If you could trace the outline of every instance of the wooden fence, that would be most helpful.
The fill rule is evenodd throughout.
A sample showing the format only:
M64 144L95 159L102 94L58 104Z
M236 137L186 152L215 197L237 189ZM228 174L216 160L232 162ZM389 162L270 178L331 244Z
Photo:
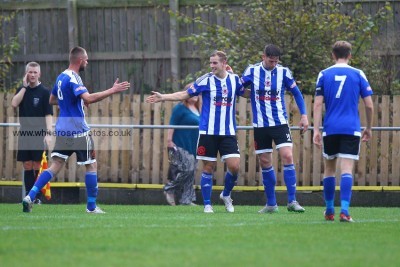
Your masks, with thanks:
M166 129L157 129L141 128L147 125L168 125L171 112L174 102L151 104L144 103L139 95L114 95L113 97L91 105L88 110L88 121L92 124L110 124L127 126L122 128L103 128L93 127L92 130L97 133L94 137L97 153L99 180L103 182L151 184L159 184L167 182L167 172L168 166L166 144ZM355 185L388 185L399 186L400 164L398 160L400 153L400 131L386 130L383 131L374 131L372 142L361 144L361 156L355 168ZM321 151L312 144L312 130L301 136L299 131L293 130L294 156L298 179L298 185L309 186L321 184L323 168ZM253 137L252 130L239 130L237 134L241 153L241 169L238 184L254 186L262 184L257 161L254 151ZM0 127L0 179L5 180L21 180L22 165L16 162L16 147L17 139L12 132L16 127ZM400 127L400 96L374 96L375 116L373 127ZM76 165L76 158L72 155L65 168L56 176L55 181L64 182L83 182L85 169ZM240 98L237 107L237 121L239 126L246 126L251 125L251 110L247 99ZM0 94L4 104L4 108L0 115L0 122L17 122L17 113L10 105L12 94ZM286 96L286 100L288 111L292 125L296 125L300 117L295 103L291 96ZM282 167L274 151L274 167L277 172L277 185L284 185ZM223 185L224 169L224 164L219 161L214 177L216 185ZM311 125L312 105L312 96L306 95L305 99ZM362 121L366 121L362 103L360 107ZM110 131L126 136L110 135ZM137 128L128 127L127 125L141 125ZM196 184L199 184L199 175L196 175ZM200 163L198 171L202 168Z
M138 94L152 90L179 90L178 86L174 85L175 78L181 79L200 70L202 65L196 46L189 42L179 43L179 38L201 32L195 24L179 24L179 31L174 32L172 25L175 21L168 12L172 2L179 3L178 11L191 17L199 16L208 23L233 28L235 21L210 13L195 14L196 4L223 4L240 9L242 0L206 0L202 1L182 0L135 0L113 1L91 0L41 0L19 1L0 0L0 15L6 15L16 12L15 19L1 25L4 36L0 36L0 43L6 43L9 37L18 35L20 48L12 58L13 63L10 73L5 82L7 89L23 76L25 64L31 60L41 63L43 84L49 87L53 85L55 79L68 65L68 52L75 44L87 48L89 56L89 66L83 75L86 86L94 91L100 91L112 86L114 79L127 80L134 84L130 89L130 93ZM391 48L391 55L398 58L400 54L399 41L400 17L400 0L390 0L395 15L381 30L377 40L389 40L384 43ZM369 1L347 0L343 2L343 12L352 12L355 4L361 2L366 12L374 15L386 1L378 0ZM380 45L378 51L384 50ZM328 0L314 0L323 2Z

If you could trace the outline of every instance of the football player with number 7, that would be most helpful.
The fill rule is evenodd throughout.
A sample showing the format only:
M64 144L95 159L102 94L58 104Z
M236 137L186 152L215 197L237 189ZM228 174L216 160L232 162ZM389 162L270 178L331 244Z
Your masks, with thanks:
M335 212L334 208L335 190L336 181L335 177L337 161L340 157L340 199L341 203L340 222L354 222L349 213L349 209L352 191L354 161L359 159L360 141L369 141L372 135L371 129L373 118L373 104L371 96L373 93L369 83L363 71L348 65L351 55L351 44L346 41L338 41L333 45L332 52L332 56L335 64L320 72L317 79L314 103L313 127L314 131L313 140L314 144L323 150L324 163L323 190L326 209L324 214L327 221L333 221ZM361 97L364 103L366 115L366 127L362 133L358 108L359 98ZM323 106L325 101L325 112L322 136L320 130Z

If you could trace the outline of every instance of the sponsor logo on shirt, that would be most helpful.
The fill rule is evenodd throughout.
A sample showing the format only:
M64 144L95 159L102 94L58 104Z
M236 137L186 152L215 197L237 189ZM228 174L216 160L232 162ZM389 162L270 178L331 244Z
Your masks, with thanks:
M223 84L222 87L222 96L216 96L213 98L215 107L216 106L232 106L233 104L232 105L233 98L229 96L228 95L228 90L226 84Z
M87 90L85 86L80 86L76 88L75 91L77 92L83 90Z
M273 90L256 90L256 97L255 95L256 100L263 101L279 101L280 99L280 90L277 91Z

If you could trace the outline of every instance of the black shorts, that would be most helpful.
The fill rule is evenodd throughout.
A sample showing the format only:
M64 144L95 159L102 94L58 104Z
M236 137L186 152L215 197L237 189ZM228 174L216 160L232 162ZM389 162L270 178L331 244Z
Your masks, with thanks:
M255 153L258 154L265 153L273 151L272 142L274 142L277 150L281 147L288 146L292 146L292 139L290 130L288 125L286 124L284 125L274 126L270 127L266 127L254 128L254 137Z
M339 134L333 135L323 136L323 156L327 159L332 159L340 157L341 158L345 158L357 160L359 159L360 143L361 138L358 136Z
M66 161L73 153L76 153L77 159L77 164L82 165L92 164L92 163L96 162L94 145L92 137L89 135L85 136L77 137L71 137L57 136L54 149L52 153L51 152L51 157L57 157L62 158Z
M42 157L42 154L45 149L44 136L19 136L18 138L18 142L17 161L23 161L21 162L30 161L41 161Z
M236 137L236 136L207 135L206 135L200 134L199 137L197 149L197 154L196 158L198 159L210 161L216 161L218 152L220 153L221 160L223 161L227 158L236 157L240 158L240 154Z

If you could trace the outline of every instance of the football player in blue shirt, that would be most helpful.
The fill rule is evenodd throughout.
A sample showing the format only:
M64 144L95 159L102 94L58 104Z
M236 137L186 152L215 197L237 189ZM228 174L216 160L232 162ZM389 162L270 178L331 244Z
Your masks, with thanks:
M202 98L202 105L200 117L199 132L200 136L198 141L196 158L203 161L203 168L201 178L201 188L203 199L205 213L213 213L213 209L211 203L211 197L213 181L213 173L216 165L217 153L219 152L222 160L226 162L228 171L225 176L225 184L223 192L222 191L219 198L223 201L228 212L235 212L230 194L238 178L240 162L240 155L236 135L236 121L235 117L236 111L236 96L244 94L244 89L237 75L227 71L227 57L225 53L221 51L215 51L210 57L210 67L212 72L208 73L197 79L195 83L188 90L167 94L161 94L157 92L152 92L152 95L147 98L145 102L152 103L163 101L183 100L201 94Z
M351 57L351 44L345 41L338 41L333 45L332 52L332 56L336 64L320 72L317 79L314 103L314 132L313 141L316 146L323 148L324 166L323 190L326 206L325 215L325 219L329 221L333 221L335 212L334 208L335 190L336 183L335 178L337 158L341 158L340 165L341 178L340 181L340 195L341 203L340 222L354 222L349 213L349 209L352 191L354 161L359 159L360 140L365 141L369 141L372 135L371 129L373 117L373 104L371 96L373 93L368 81L363 71L350 66L348 64ZM361 133L361 129L358 106L360 96L362 98L365 108L367 123L366 127ZM325 101L325 112L322 136L320 130L323 107Z
M87 193L87 207L86 211L89 213L105 213L100 208L96 206L96 200L98 192L97 179L97 166L92 138L90 135L90 129L85 120L84 105L86 105L97 102L113 94L127 90L131 85L127 81L119 83L118 79L114 82L113 87L104 91L90 94L84 85L78 73L86 68L88 61L88 56L86 50L81 47L75 47L70 51L69 58L69 67L59 75L56 81L49 100L50 104L59 104L60 113L56 125L56 141L54 149L51 155L52 161L50 167L41 174L28 195L22 200L23 212L31 212L32 208L32 201L40 190L46 184L61 170L69 156L76 152L77 160L77 164L81 165L85 165L86 169L85 181Z
M301 114L299 125L304 133L308 128L308 120L306 112L306 107L301 93L289 69L278 64L281 53L279 47L271 44L265 46L262 61L256 64L248 66L242 75L242 82L245 87L250 86L250 95L253 119L255 151L258 156L261 168L264 188L267 201L266 205L258 213L273 213L278 211L278 207L275 193L276 179L275 172L272 165L272 153L273 151L272 142L274 142L284 166L284 179L287 189L287 193L288 199L287 210L293 212L304 212L305 210L296 200L296 173L293 160L292 143L292 139L287 119L287 115L284 96L286 90L292 93L294 97Z

